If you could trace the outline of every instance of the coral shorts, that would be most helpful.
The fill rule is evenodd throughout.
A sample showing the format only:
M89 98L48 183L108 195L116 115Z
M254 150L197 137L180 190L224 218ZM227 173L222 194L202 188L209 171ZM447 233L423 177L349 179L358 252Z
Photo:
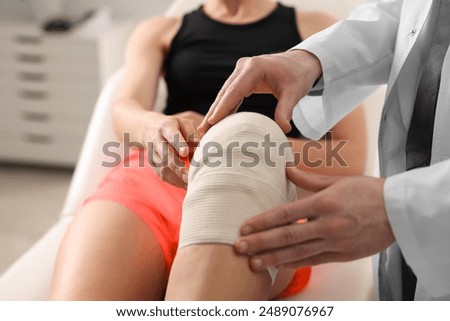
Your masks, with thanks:
M95 200L105 200L117 203L129 209L142 219L158 240L169 272L172 265L177 251L182 211L182 206L186 191L166 183L159 178L148 163L145 151L134 151L117 166L111 169L93 194L83 202L86 203ZM293 295L301 291L307 284L310 278L311 268L298 269L290 285L277 297L281 298Z

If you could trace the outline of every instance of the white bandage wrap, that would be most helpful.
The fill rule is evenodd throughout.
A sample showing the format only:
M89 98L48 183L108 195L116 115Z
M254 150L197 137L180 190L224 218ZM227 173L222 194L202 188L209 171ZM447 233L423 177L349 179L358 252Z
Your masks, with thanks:
M211 128L202 139L191 161L187 193L184 201L179 244L179 248L194 244L211 243L219 243L233 245L240 235L239 230L242 223L247 219L267 210L295 199L295 185L287 179L285 172L286 163L293 162L292 151L285 135L276 123L268 117L255 113L239 113L229 116ZM268 269L273 281L276 275L276 269Z

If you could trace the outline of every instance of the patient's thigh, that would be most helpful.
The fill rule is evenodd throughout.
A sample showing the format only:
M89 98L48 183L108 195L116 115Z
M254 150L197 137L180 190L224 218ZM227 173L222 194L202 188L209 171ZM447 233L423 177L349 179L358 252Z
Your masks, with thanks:
M114 202L98 200L87 203L76 216L65 237L58 254L50 297L55 300L161 300L167 283L168 276L163 255L156 238L142 220L130 210Z

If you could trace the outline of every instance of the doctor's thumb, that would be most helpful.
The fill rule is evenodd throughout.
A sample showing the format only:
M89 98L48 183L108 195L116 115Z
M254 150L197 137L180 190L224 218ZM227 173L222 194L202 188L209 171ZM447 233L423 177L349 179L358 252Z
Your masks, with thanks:
M289 179L297 186L308 191L313 192L318 192L332 185L344 177L340 176L334 176L320 175L307 172L294 167L289 167L286 169L286 173Z

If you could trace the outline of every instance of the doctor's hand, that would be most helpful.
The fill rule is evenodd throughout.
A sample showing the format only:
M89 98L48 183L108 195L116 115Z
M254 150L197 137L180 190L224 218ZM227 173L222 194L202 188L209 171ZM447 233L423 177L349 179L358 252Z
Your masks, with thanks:
M249 96L254 93L272 93L278 100L275 112L275 120L283 130L284 132L288 132L292 129L289 123L292 117L292 111L296 104L309 92L315 81L319 78L322 73L322 69L319 59L311 53L301 50L294 50L283 53L258 56L250 58L243 58L238 61L234 71L224 84L206 116L198 129L201 133L205 133L210 127L238 109L244 98Z
M203 115L192 111L188 111L169 116L161 114L153 116L152 120L147 126L144 135L144 140L151 143L146 145L148 146L148 153L151 158L149 159L153 169L162 180L178 187L187 188L187 170L184 160L190 157L193 153L200 140L200 135L196 128L203 119Z
M385 249L394 242L394 236L388 220L384 204L383 193L384 179L360 176L346 177L321 176L303 172L295 168L289 168L287 172L288 176L298 187L314 192L309 196L270 210L246 221L241 227L241 232L243 236L238 239L235 245L237 253L251 255L250 264L253 270L258 271L262 270L269 266L274 266L278 268L295 268L316 265L331 262L343 262L365 257L379 252Z

